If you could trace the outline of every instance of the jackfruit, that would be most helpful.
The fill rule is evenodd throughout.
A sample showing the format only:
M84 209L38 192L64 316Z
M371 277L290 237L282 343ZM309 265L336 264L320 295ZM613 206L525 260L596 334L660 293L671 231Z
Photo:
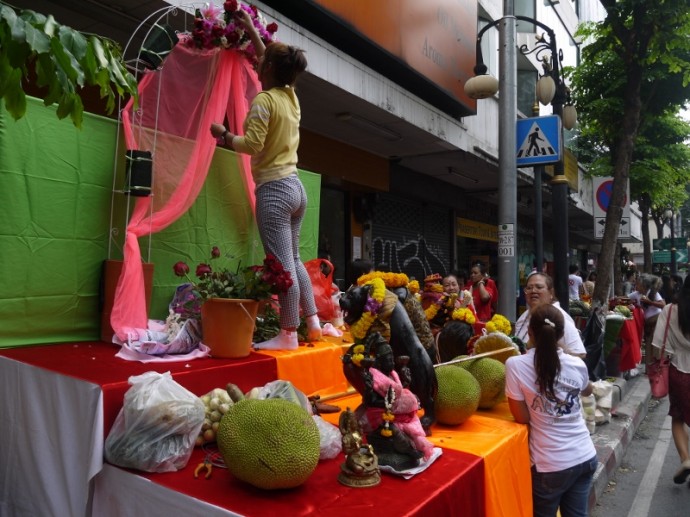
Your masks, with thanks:
M520 352L517 346L507 335L500 332L493 332L480 337L475 341L472 355L479 355L479 354L503 349L508 347L512 347L512 350L508 350L492 356L491 357L505 364L505 361L510 357L520 355Z
M300 485L306 481L316 468L319 460L320 448L320 438L318 428L311 415L299 405L286 399L247 399L238 401L222 418L217 435L217 445L228 469L235 477L259 488L266 489L292 488Z
M467 371L454 365L445 365L435 369L438 385L438 391L435 401L436 418L439 423L452 426L462 424L477 410L481 394L481 389L477 380Z
M486 357L457 363L457 365L470 372L479 383L481 391L481 395L478 407L481 409L490 409L503 400L505 395L505 365L500 361L489 357Z

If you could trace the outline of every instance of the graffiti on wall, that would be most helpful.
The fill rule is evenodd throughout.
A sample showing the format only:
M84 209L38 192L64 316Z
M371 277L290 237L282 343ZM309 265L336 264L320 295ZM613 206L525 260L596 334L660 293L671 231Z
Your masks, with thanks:
M384 269L391 272L401 272L406 274L410 277L422 282L427 275L438 273L445 277L449 272L449 261L442 249L435 247L430 247L421 235L415 240L406 240L402 243L392 240L388 240L378 237L373 240L372 249L372 261L377 269Z

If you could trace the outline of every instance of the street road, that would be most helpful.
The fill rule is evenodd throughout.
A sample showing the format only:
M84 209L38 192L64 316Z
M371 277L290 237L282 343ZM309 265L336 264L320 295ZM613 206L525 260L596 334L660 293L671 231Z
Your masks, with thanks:
M659 401L654 399L649 402L648 415L640 426L627 450L622 462L610 482L605 492L599 499L591 517L690 517L690 484L677 485L673 483L673 476L679 467L679 461L671 433L671 420L668 416L668 397Z

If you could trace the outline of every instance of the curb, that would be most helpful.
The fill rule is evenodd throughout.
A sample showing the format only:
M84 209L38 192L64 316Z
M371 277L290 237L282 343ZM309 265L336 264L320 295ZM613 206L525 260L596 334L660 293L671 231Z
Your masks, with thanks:
M611 413L611 419L609 423L598 426L592 437L597 453L599 464L593 478L589 499L589 510L592 510L608 485L609 480L614 477L616 468L620 465L627 449L637 429L647 414L648 404L651 398L651 393L647 377L644 374L626 381L622 401Z

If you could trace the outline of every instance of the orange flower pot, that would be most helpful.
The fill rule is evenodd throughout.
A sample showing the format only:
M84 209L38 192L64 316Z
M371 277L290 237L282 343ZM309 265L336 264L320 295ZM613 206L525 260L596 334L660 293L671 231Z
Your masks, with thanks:
M201 317L203 341L210 349L211 356L219 358L240 358L248 356L251 351L252 339L259 305L259 301L248 299L234 299L212 298L205 301L201 307Z

